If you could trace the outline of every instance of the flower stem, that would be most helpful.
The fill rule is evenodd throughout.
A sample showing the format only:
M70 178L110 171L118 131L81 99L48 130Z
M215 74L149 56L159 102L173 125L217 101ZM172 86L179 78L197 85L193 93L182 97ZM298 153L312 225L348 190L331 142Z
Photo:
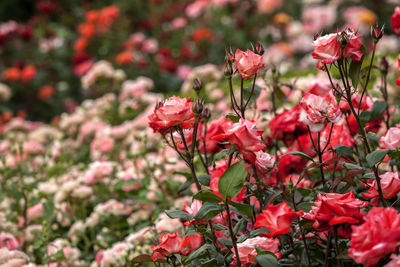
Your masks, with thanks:
M241 266L240 257L239 259L239 254L236 241L236 236L234 235L232 223L231 219L229 206L227 202L227 200L225 200L225 206L227 214L228 220L228 226L229 230L233 245L235 253L236 259L236 266L240 267Z

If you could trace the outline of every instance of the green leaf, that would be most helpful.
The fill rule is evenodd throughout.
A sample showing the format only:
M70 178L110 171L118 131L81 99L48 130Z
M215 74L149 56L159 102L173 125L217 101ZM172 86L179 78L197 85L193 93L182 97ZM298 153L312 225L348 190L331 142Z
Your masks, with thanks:
M207 174L203 174L203 175L198 176L198 180L200 183L201 184L207 186L209 186L210 182L210 180L211 176Z
M232 241L225 238L218 238L218 240L217 238L218 242L227 247L232 247L233 245Z
M228 205L229 204L233 206L238 209L241 213L249 217L251 217L253 214L253 207L251 205L240 203L235 202L231 201L228 201Z
M390 151L387 149L383 149L385 150L377 150L372 152L366 156L366 159L370 167L372 167L379 162L381 162L388 153Z
M298 203L297 207L300 211L301 210L305 212L309 212L311 209L312 203L308 202L303 202L299 204Z
M230 119L233 123L237 123L240 119L241 118L236 115L232 114L229 114L225 116L225 118Z
M219 181L218 187L220 193L224 199L234 198L241 190L243 186L245 178L246 178L246 173L244 164L243 160L234 164L227 169L221 177Z
M270 254L261 254L256 256L256 260L259 265L263 267L276 267L278 266L278 262L276 257L275 257Z
M312 192L312 190L304 188L298 187L300 188L295 189L304 197L305 197L309 196Z
M204 202L218 203L223 201L224 200L210 191L208 190L202 190L193 196L193 200L194 199L200 200Z
M370 119L371 121L379 118L385 111L387 107L387 103L384 101L375 101L371 110L371 117Z
M227 157L229 153L229 149L225 149L215 155L214 158L215 161L218 161L219 160Z
M349 77L351 78L352 84L354 88L357 88L357 86L359 82L361 68L363 60L363 58L359 61L352 61L349 68Z
M178 189L178 193L180 193L186 190L193 184L194 180L191 178L190 178Z
M263 233L271 233L268 230L263 227L259 228L253 230L249 233L250 237L254 237L258 236Z
M203 246L196 250L191 253L187 259L186 262L188 262L200 257L207 249L211 247L211 245L206 243L206 244L203 245Z
M311 160L309 161L314 161L313 158L312 158L306 154L302 152L298 151L291 151L287 152L280 157L282 158L287 155L295 155L300 157L304 159Z
M393 159L398 160L396 161L400 161L400 151L398 150L392 150L390 151L389 151L388 155Z
M196 221L200 220L204 218L207 220L212 218L217 215L217 214L223 210L218 204L206 202L207 203L204 203L194 218Z
M180 210L166 210L165 212L167 215L168 216L173 219L177 218L182 219L186 221L193 219L193 216Z
M352 156L353 154L352 148L349 147L344 145L337 145L334 149L336 153L339 157L346 156Z
M362 170L363 170L363 168L357 165L350 163L342 163L341 165L345 168L351 170L355 169Z
M217 265L217 261L216 259L212 259L210 260L209 260L201 264L203 265L200 266L205 267L214 267L219 265Z

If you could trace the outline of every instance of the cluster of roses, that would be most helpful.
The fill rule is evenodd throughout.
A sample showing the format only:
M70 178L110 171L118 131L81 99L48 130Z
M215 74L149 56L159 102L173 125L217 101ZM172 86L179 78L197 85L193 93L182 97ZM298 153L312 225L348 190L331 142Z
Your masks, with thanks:
M362 138L366 154L371 153L371 148L365 132L377 132L381 127L382 121L386 122L387 132L380 140L383 148L394 150L400 145L398 126L389 128L389 108L362 125L359 116L362 111L371 113L376 103L372 97L365 95L376 46L382 35L382 29L374 28L372 32L374 47L366 83L362 88L356 89L356 82L349 83L348 70L350 62L362 62L364 54L360 40L361 36L350 29L316 38L312 55L318 62L316 67L328 73L329 80L318 81L305 93L298 105L275 116L269 123L270 136L263 138L264 131L256 128L256 122L244 119L247 102L243 100L243 82L247 79L255 78L249 100L253 93L255 80L262 67L262 48L258 46L252 51L237 50L235 54L228 52L225 74L230 83L231 105L237 116L235 121L230 118L215 120L207 130L209 111L197 97L195 102L174 96L158 104L150 118L150 128L162 134L168 144L175 148L176 152L185 158L185 153L190 153L189 147L197 147L199 156L203 160L202 153L207 160L207 152L212 157L223 148L228 150L229 158L215 162L213 166L202 163L210 177L209 187L220 203L225 197L220 191L222 176L229 171L231 164L242 160L246 163L247 181L257 185L257 191L245 186L230 200L245 204L251 204L257 215L241 233L248 235L253 228L264 228L266 232L261 232L255 237L238 241L231 230L229 238L233 243L230 249L218 241L229 236L221 230L213 230L212 225L222 225L224 230L232 227L232 217L237 223L243 216L228 209L219 213L208 221L193 219L206 204L196 199L190 207L186 206L184 212L191 216L184 219L187 226L209 223L213 235L219 238L213 242L223 253L232 252L232 265L248 266L255 262L260 249L270 251L280 258L279 242L275 237L288 234L292 239L295 232L292 224L296 218L308 259L308 263L311 267L307 239L318 239L327 243L326 261L330 254L330 243L334 236L336 244L336 260L341 265L340 247L336 243L338 239L351 239L348 255L358 263L373 267L386 255L396 252L400 244L400 232L395 228L399 225L400 215L394 208L386 208L386 202L395 197L400 190L400 180L398 174L392 171L380 175L376 166L372 166L373 178L363 182L368 191L361 194L365 199L373 199L372 206L378 206L381 202L385 207L373 207L366 215L363 211L370 203L357 198L352 190L347 193L335 193L340 180L334 180L335 171L343 170L341 163L354 162L353 155L347 158L334 150L341 145L351 150L358 149L355 136L358 132ZM296 208L296 200L292 199L294 210L284 201L276 205L270 204L266 207L260 192L265 192L267 185L274 187L286 181L287 188L312 186L313 181L307 181L295 174L307 172L305 160L296 156L297 151L310 158L319 157L319 163L315 165L321 170L321 181L315 182L313 187L326 183L324 172L333 171L332 192L319 194L310 211L306 213ZM179 252L189 244L190 249L195 250L205 242L199 237L191 235L197 242L188 241L181 245L182 239L175 234L162 236L162 244L153 247L153 260L168 257ZM237 102L232 87L232 76L236 71L241 77L241 100ZM306 234L300 220L310 221L317 234L310 232ZM340 80L335 80L329 71L332 65L340 70ZM278 149L278 141L283 141L290 153L283 154ZM276 147L276 158L265 152L267 147ZM388 266L396 266L399 257L394 254ZM364 171L353 170L349 175L353 178ZM210 151L204 148L211 142L217 150ZM187 163L195 175L192 161ZM298 259L293 245L293 257ZM199 191L205 187L198 185ZM170 133L170 139L165 138Z

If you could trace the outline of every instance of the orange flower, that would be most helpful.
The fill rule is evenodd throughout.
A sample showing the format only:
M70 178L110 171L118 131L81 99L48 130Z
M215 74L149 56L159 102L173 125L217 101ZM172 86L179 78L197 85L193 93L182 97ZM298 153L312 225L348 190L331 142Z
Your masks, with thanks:
M55 93L54 87L49 85L44 85L46 86L41 87L37 95L38 99L42 100L46 100L52 97Z
M79 32L83 37L90 38L95 35L95 26L91 23L83 23L78 26L78 30Z
M116 57L116 61L117 63L122 65L125 64L129 64L133 62L133 57L132 53L128 51L126 51L119 53Z
M213 34L211 30L207 28L201 28L199 29L198 29L194 32L192 37L195 42L200 42L204 40L208 41L212 39L213 38Z
M88 39L83 37L80 38L75 41L74 48L74 50L77 52L83 52L86 48L88 44Z
M36 68L32 65L28 65L22 70L21 74L21 78L24 83L27 83L31 81L36 75Z
M17 68L16 67L12 67L3 71L2 75L2 79L11 81L15 81L19 79L21 75L21 71Z

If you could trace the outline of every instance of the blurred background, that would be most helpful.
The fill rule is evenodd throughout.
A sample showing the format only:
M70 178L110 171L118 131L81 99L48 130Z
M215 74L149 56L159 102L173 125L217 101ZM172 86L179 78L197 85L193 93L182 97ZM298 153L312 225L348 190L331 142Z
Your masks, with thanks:
M266 63L279 66L281 72L293 76L300 72L313 72L315 63L310 57L313 37L317 34L338 31L346 27L355 28L368 39L370 24L387 25L380 49L384 53L398 53L398 39L393 35L390 25L390 17L396 5L400 4L398 0L375 1L371 0L358 1L278 0L118 0L111 1L79 0L1 0L0 8L0 124L14 117L20 117L48 122L56 122L62 112L72 112L84 99L97 97L109 92L119 91L124 80L143 76L150 77L155 83L154 90L166 94L179 92L185 80L192 79L194 68L208 64L223 65L225 52L228 47L245 49L258 42L262 43L266 50L264 57Z

